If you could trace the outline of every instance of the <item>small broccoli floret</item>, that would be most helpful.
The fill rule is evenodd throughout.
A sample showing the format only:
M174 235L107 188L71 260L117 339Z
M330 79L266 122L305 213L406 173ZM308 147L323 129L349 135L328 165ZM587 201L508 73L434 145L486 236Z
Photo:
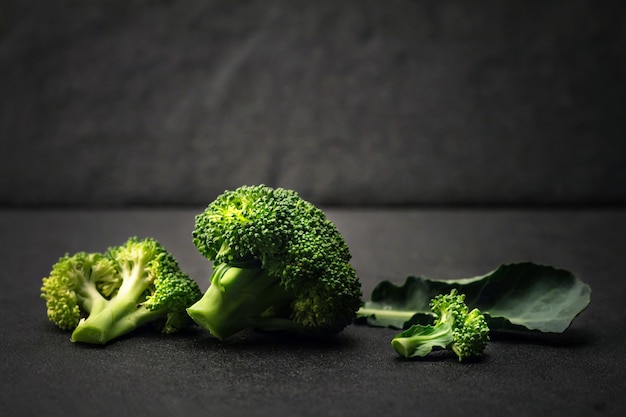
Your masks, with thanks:
M192 323L185 310L202 296L200 289L179 267L174 257L153 238L141 239L131 238L120 246L110 248L104 253L90 253L80 252L73 255L66 255L53 265L50 275L43 280L41 297L46 300L48 318L59 327L65 330L72 330L71 341L103 344L130 332L140 326L150 323L157 324L164 333L172 333Z
M361 301L360 283L354 269L350 264L351 254L343 238L335 226L319 208L301 198L295 191L258 185L241 187L218 196L196 219L193 241L200 253L213 262L213 272L210 279L211 284L202 299L186 310L192 318L218 338L223 339L246 328L289 331L307 335L327 335L339 332L354 320Z
M460 361L481 356L489 339L489 328L483 315L477 308L469 311L465 301L465 294L460 294L454 289L448 294L440 294L431 300L430 307L436 318L432 325L414 325L393 338L391 343L395 351L403 357L422 357L438 349L449 349L457 355Z

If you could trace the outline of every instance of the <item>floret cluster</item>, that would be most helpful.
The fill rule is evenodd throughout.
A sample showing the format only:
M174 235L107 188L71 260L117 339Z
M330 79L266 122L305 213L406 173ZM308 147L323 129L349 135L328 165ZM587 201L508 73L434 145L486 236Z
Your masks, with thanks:
M456 289L452 289L449 294L439 294L430 301L430 307L435 317L434 323L430 325L414 325L392 339L392 346L402 357L422 357L430 354L433 350L448 349L455 353L460 361L478 357L482 355L489 338L489 328L483 314L477 309L469 310L465 302L465 295L460 293Z
M173 333L189 325L191 321L184 309L200 298L202 294L196 282L181 270L175 258L154 238L139 239L133 236L120 246L112 246L103 253L80 252L62 257L54 264L49 276L43 279L41 296L46 302L48 318L60 328L72 331L71 341L103 344L122 336L147 323L154 323L165 333Z

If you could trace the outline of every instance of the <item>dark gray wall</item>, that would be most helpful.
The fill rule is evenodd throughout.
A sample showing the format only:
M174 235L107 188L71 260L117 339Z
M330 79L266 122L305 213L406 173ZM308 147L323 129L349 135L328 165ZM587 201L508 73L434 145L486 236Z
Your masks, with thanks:
M78 204L205 204L226 188L255 183L293 188L320 204L493 204L626 203L626 82L626 2L580 1L117 1L4 1L0 3L0 205Z

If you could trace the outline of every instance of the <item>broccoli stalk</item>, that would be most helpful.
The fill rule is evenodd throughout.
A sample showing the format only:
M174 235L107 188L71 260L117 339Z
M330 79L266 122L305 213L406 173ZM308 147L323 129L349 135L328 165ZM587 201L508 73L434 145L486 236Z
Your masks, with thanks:
M219 264L211 276L211 285L201 300L187 309L188 314L200 325L218 338L222 339L239 331L244 328L251 327L264 330L291 330L296 331L305 330L298 326L291 320L278 317L275 312L288 309L293 296L281 287L280 282L271 276L264 269L252 267L237 267L226 264Z
M193 233L194 244L205 257L213 262L213 271L210 280L211 284L201 299L186 310L193 320L221 340L246 328L274 331L284 331L308 335L330 335L340 331L353 321L361 302L360 282L349 262L351 255L344 240L333 223L328 220L320 209L302 199L295 191L258 185L241 187L218 196L196 219L196 226Z
M151 310L142 305L145 293L154 280L156 271L149 270L151 260L154 259L153 248L147 245L141 245L126 253L119 249L111 251L118 263L118 271L121 283L114 298L107 300L102 296L98 303L100 307L87 318L82 320L72 334L71 340L90 343L104 343L129 332L141 325L157 319L161 312ZM92 299L98 299L99 293L94 293Z
M447 349L453 351L461 361L481 356L489 339L489 329L482 313L477 308L469 311L465 301L465 294L459 294L455 288L448 294L440 294L431 300L430 307L436 318L432 325L415 325L393 337L391 344L395 351L403 357L423 357L435 350Z
M53 267L49 277L43 279L42 296L46 301L49 319L63 329L72 330L71 341L76 342L103 344L131 332L138 327L150 323L159 324L163 333L172 333L192 323L184 310L202 296L200 289L179 267L173 256L155 240L150 238L142 240L131 238L122 245L109 248L104 254L80 252L62 257Z

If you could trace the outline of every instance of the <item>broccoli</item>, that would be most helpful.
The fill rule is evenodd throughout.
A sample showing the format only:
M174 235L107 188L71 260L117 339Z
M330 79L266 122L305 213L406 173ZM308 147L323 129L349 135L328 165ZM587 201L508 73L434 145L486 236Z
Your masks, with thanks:
M127 333L144 324L153 323L159 325L162 333L173 333L193 323L184 310L201 297L202 293L197 284L180 269L176 260L162 245L152 238L140 240L134 236L121 245L112 247L103 253L92 253L80 252L62 257L53 266L49 276L43 279L41 297L46 300L48 318L60 328L66 330L72 330L71 341L97 344L104 344Z
M210 285L202 299L186 310L197 323L220 340L247 328L270 331L284 331L290 334L320 336L336 334L353 321L361 304L361 286L355 271L350 264L351 254L345 241L335 226L320 209L303 199L293 190L256 185L242 187L222 193L200 214L196 216L192 240L200 253L213 263Z
M458 293L457 289L452 289L450 293L438 295L431 300L430 307L436 318L433 325L414 325L393 338L391 343L395 351L403 357L424 357L436 349L449 349L455 353L460 361L481 356L489 339L489 329L484 316L478 309L469 310L465 302L465 295Z

